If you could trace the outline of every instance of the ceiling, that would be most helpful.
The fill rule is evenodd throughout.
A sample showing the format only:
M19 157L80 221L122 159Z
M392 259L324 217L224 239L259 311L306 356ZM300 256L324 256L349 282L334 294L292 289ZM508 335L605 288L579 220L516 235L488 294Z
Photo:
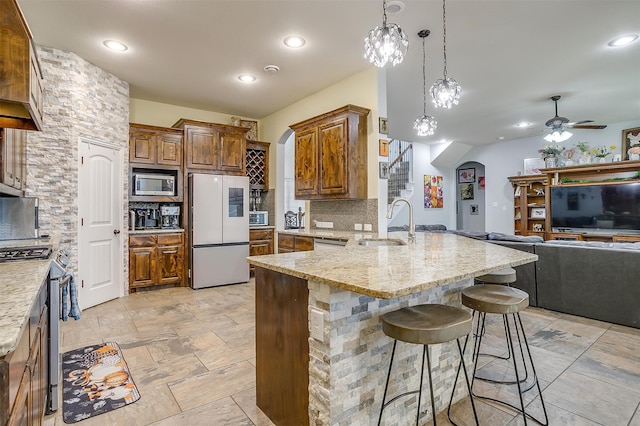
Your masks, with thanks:
M369 30L382 22L382 0L18 0L38 44L70 51L130 83L130 96L136 98L260 119L372 65L362 57L363 39ZM386 70L390 138L435 142L444 139L474 145L493 143L502 137L507 140L546 132L544 123L555 114L550 96L560 94L559 114L573 121L592 119L595 125L640 120L640 40L625 48L608 48L607 41L628 33L640 34L640 0L448 0L447 5L447 73L462 85L461 103L450 110L435 109L428 99L427 112L439 121L435 136L419 139L412 128L413 121L422 114L422 45L417 31L427 28L432 32L426 40L427 61L426 74L427 87L442 75L442 2L438 0L403 0L404 10L388 17L402 28L410 39L409 51L403 63ZM281 43L287 35L301 35L308 41L302 49L288 49ZM120 40L130 46L126 52L111 52L101 44L106 39ZM257 75L256 83L241 84L236 77L243 72ZM274 64L280 67L279 73L265 73L263 67ZM534 124L527 129L513 127L523 120Z

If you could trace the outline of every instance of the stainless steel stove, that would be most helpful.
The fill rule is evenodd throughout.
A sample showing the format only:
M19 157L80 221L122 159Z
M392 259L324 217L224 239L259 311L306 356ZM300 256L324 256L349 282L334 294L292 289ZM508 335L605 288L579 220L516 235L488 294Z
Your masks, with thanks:
M15 261L30 260L43 259L47 259L51 256L52 248L49 244L45 246L14 247L8 247L0 248L0 262Z

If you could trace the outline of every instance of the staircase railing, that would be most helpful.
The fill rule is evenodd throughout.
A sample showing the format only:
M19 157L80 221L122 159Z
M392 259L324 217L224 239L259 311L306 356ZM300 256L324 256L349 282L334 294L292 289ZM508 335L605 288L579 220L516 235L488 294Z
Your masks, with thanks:
M412 143L393 139L389 144L389 156L392 160L389 162L388 199L387 205L396 197L406 195L403 193L407 191L413 182Z

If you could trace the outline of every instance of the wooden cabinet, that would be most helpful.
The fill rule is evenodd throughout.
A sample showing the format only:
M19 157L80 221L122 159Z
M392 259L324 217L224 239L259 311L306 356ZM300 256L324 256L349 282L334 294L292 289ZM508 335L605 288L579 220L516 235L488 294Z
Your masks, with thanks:
M250 256L274 254L274 228L269 229L249 229L249 252ZM250 273L253 273L255 267L250 264Z
M181 166L183 153L182 146L182 132L176 129L172 129L136 124L130 124L129 149L129 159L130 163L138 164L148 166Z
M516 235L538 235L544 238L544 233L549 230L546 224L547 216L548 179L545 175L527 175L523 176L516 176L508 178L514 189L514 229Z
M270 144L267 142L251 141L247 141L246 150L246 174L249 178L251 189L258 189L269 190L269 148Z
M42 80L40 67L32 40L32 35L16 0L2 0L0 4L0 56L3 60L2 65L2 82L0 86L0 128L14 128L28 130L42 130Z
M47 341L49 320L46 302L48 286L45 280L33 306L29 319L25 325L23 333L15 350L4 357L0 359L0 424L15 425L41 425L45 414L48 382L48 363L47 359L48 349Z
M178 286L183 286L184 238L183 233L161 233L157 234L129 235L129 283L130 293L141 287L171 284Z
M309 251L314 249L314 237L296 235L280 233L278 233L278 253L284 253L304 251Z
M0 130L0 138L2 158L2 169L1 178L3 184L21 191L26 185L25 179L26 177L26 148L27 144L26 137L26 131L17 129L6 128Z
M224 174L245 175L246 140L245 135L249 129L234 126L180 119L173 127L183 129L183 135L185 155L185 168L190 171L220 172Z
M367 199L367 116L370 110L352 105L346 106L290 126L295 132L295 199Z

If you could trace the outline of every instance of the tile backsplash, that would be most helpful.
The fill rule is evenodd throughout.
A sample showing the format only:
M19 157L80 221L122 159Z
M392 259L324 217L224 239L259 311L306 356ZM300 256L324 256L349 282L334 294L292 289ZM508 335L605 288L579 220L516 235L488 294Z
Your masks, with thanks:
M321 222L333 222L333 230L353 231L355 223L368 224L372 224L372 231L377 233L378 229L377 223L378 209L378 199L366 199L364 200L342 200L320 201L311 201L310 204L308 222L311 228L315 228L313 225L313 220Z

